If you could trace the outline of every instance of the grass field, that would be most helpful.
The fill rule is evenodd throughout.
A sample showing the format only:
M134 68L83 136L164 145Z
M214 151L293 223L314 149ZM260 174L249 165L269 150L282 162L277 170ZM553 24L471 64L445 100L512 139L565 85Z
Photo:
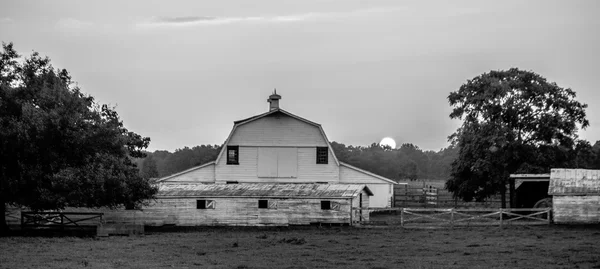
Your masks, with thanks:
M427 230L410 230L393 227L365 229L346 227L320 228L316 227L298 228L197 228L189 230L150 232L143 236L95 238L59 237L14 237L0 238L0 268L600 268L600 227L543 226L539 227L480 228Z

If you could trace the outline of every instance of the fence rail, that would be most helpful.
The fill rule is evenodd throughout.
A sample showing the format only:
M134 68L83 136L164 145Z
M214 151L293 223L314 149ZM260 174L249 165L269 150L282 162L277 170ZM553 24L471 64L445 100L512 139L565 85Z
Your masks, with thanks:
M425 185L423 187L419 187L403 185L394 185L393 207L414 208L477 208L497 208L501 207L501 202L500 197L492 197L483 202L465 202L453 197L452 193L448 192L447 190Z
M63 230L68 227L72 227L95 226L101 224L103 221L103 213L83 212L21 212L21 229L32 228L58 228Z
M384 215L383 218L371 217L370 222L364 224L379 223L384 223L388 225L397 225L408 228L460 227L481 226L498 226L500 227L514 225L549 225L552 221L551 208L530 208L526 209L504 208L497 209L481 208L410 208L393 208L385 211L391 211L396 214L390 215ZM362 211L376 212L381 210L373 209L362 209Z

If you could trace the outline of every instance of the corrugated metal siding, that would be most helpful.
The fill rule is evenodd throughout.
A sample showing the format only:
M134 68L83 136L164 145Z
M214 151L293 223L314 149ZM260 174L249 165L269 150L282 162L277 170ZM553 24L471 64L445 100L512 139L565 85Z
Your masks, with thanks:
M345 197L352 197L358 195L365 187L365 185L351 184L174 184L161 184L157 196L162 198L171 197L182 197L186 196L195 197L314 197L318 198Z
M215 165L213 164L194 170L166 179L165 182L193 182L214 183L215 181Z
M300 147L305 146L328 146L318 127L293 118L281 113L276 113L242 125L238 126L229 141L229 145L250 146L296 146Z
M297 155L298 169L296 178L285 177L281 178L277 177L258 177L258 147L243 147L239 146L239 165L227 165L224 157L216 165L216 183L222 183L228 181L237 181L241 183L255 183L259 182L272 183L291 183L314 182L318 182L339 183L339 169L331 157L328 164L316 164L316 147L297 148Z
M584 224L596 224L600 223L600 196L553 196L553 218L555 223L560 224L573 224L577 223Z
M548 193L551 195L600 195L600 170L572 169L552 169L551 172L549 188Z

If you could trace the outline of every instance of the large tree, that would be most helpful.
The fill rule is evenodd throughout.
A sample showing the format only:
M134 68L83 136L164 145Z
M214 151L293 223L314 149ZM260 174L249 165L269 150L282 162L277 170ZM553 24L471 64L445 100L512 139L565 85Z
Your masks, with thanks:
M586 105L577 101L575 92L568 88L563 88L533 72L513 68L506 71L492 71L469 80L456 91L449 94L448 101L453 108L450 118L463 120L463 124L449 139L459 147L459 156L452 164L451 177L445 186L457 197L467 200L481 200L498 193L502 194L503 205L506 205L505 188L509 174L516 172L548 172L549 168L555 165L573 165L573 153L582 142L577 140L577 130L589 126L585 111Z
M148 179L141 177L132 159L144 157L143 149L147 147L150 140L126 129L115 110L109 106L97 104L92 97L83 93L75 86L66 70L55 69L48 58L35 53L23 60L13 48L13 44L3 44L3 49L0 53L0 205L2 209L0 223L6 230L5 211L7 205L23 206L35 210L54 210L69 207L111 207L143 203L153 196L157 190Z

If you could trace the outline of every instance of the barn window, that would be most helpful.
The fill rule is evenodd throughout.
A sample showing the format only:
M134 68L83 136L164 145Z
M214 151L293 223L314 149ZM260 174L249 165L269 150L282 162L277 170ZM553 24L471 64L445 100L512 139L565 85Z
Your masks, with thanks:
M214 200L197 200L197 209L215 209L215 204L216 204Z
M239 146L227 146L227 164L230 165L238 165L239 163Z
M328 147L317 147L316 154L316 163L319 164L327 164L328 162Z
M321 209L324 210L330 210L331 208L331 202L329 201L321 201Z
M268 200L258 200L258 208L269 208L268 205Z

